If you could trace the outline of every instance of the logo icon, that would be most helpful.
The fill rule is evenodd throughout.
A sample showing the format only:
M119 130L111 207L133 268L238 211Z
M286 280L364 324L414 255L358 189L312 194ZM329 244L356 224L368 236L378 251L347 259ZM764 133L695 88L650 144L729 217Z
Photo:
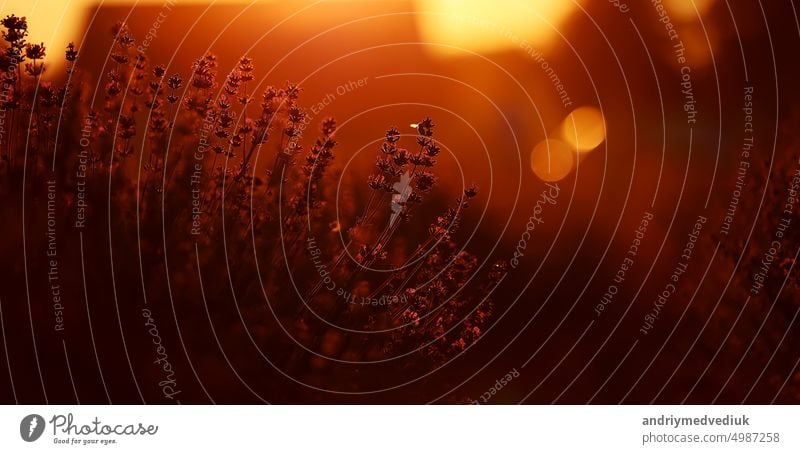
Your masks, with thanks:
M44 431L45 427L45 421L43 417L37 414L32 414L23 418L20 424L20 434L23 440L27 442L33 442L40 438Z

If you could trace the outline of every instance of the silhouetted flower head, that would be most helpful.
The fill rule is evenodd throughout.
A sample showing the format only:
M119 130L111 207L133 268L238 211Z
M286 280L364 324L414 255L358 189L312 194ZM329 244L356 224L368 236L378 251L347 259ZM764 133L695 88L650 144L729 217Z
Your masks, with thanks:
M115 38L115 43L119 45L120 47L125 48L131 47L135 41L131 34L129 29L127 25L124 21L118 21L112 29L112 34Z
M77 60L78 52L73 42L70 42L67 47L65 53L65 59L70 62L74 62Z
M368 186L371 188L376 190L381 188L385 186L386 180L383 175L370 175L368 178Z
M336 123L335 119L331 118L326 118L322 123L322 131L323 135L328 136L332 136L336 129Z
M422 122L418 123L417 129L419 134L426 137L429 137L433 135L433 129L434 125L432 120L430 118L426 117Z
M395 144L388 142L384 142L381 147L381 152L385 154L390 154L388 155L394 154L397 150L397 148Z
M253 80L253 74L254 66L251 58L247 57L243 57L239 60L238 69L239 74L240 72L241 81L246 83Z
M301 90L296 84L288 83L287 81L287 85L285 89L285 94L288 100L296 100L298 97Z
M425 192L429 191L433 186L436 180L435 174L426 171L417 173L415 180L415 188L420 191Z
M30 44L30 43L26 45L25 54L28 59L43 59L45 56L45 48L44 43L36 44Z
M192 66L193 72L191 81L191 85L199 89L210 89L214 87L216 83L216 57L211 54L207 54L206 56L195 60Z
M440 153L441 149L435 143L431 142L425 147L425 150L426 154L430 157L434 157L438 155Z
M12 14L5 17L2 21L2 25L6 28L10 30L27 30L28 26L27 23L27 19L24 17L18 17Z
M395 127L393 127L386 131L386 142L393 144L399 141L400 139L400 134L399 130Z
M8 15L2 21L2 25L7 29L3 33L4 39L14 47L21 48L24 44L24 40L28 33L28 27L26 17L18 17L14 15Z
M395 154L393 158L395 165L399 166L403 166L408 163L410 158L407 150L400 148Z
M129 139L136 135L136 122L134 117L132 116L121 115L117 125L119 138L120 137L124 139Z
M166 69L163 65L158 65L153 68L153 76L158 79L160 79L165 75Z
M175 74L168 79L168 83L167 83L170 88L174 90L180 89L182 86L182 79L180 75L179 74Z

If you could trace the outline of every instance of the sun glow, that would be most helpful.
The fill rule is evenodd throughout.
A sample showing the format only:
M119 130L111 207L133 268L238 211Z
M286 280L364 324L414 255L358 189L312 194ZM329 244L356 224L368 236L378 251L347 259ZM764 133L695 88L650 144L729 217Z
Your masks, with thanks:
M563 121L561 127L561 137L575 149L579 152L584 153L590 151L600 145L605 139L606 135L604 118L599 110L593 107L581 107L572 111Z
M59 2L38 0L39 1L23 0L0 1L0 15L4 17L11 14L28 19L28 32L27 43L44 43L47 51L45 63L64 61L64 51L69 41L79 41L78 31L84 19L87 8L92 2L80 0Z
M716 1L717 0L666 0L664 3L668 10L679 20L685 22L693 21L701 19L703 15L709 11Z
M65 48L69 42L74 42L79 45L90 12L99 6L125 5L133 8L143 6L164 5L165 0L64 0L60 1L48 0L0 0L0 16L4 17L11 14L28 19L28 32L27 43L44 43L47 51L45 64L56 65L63 63ZM242 0L214 0L215 4L247 4ZM195 0L189 1L175 2L175 5L200 4L204 2Z
M453 54L463 53L458 48L480 53L522 48L525 45L545 45L558 36L557 29L576 7L576 3L572 1L534 0L521 1L517 0L416 0L422 41L433 44L429 48L436 53Z
M542 180L548 182L555 182L560 180L567 176L572 170L575 162L575 150L565 143L559 140L552 139L548 139L540 142L534 149L531 155L531 167L534 173Z
M534 0L495 0L490 2L485 0L414 0L422 41L446 46L430 45L430 49L438 53L451 54L461 52L445 46L459 47L475 52L491 52L535 46L544 46L558 36L557 29L576 8L576 2L570 1ZM13 14L29 18L29 33L28 42L37 43L44 42L47 48L46 64L60 63L63 59L63 50L70 41L80 44L83 28L90 12L97 6L127 5L132 8L165 4L165 0L70 0L57 2L49 0L0 0L0 15ZM243 0L215 0L213 4L248 4ZM176 2L176 5L200 4L204 1L190 0L185 2ZM262 0L265 4L275 0Z

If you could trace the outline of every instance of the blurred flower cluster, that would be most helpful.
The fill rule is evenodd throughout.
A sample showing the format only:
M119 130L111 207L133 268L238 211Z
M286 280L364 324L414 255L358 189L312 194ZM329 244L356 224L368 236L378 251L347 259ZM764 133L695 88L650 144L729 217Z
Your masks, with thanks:
M0 169L3 204L35 204L47 197L45 181L54 181L57 188L55 224L65 237L73 237L79 198L87 208L84 237L101 238L86 250L87 262L107 263L113 247L114 297L127 305L148 304L168 310L171 303L183 314L179 330L207 337L209 319L220 337L237 340L226 343L231 357L253 354L234 346L251 340L284 370L301 377L344 362L395 360L399 369L431 368L466 349L480 337L491 315L491 292L506 271L503 262L485 267L459 244L456 236L465 211L479 191L473 186L461 190L449 208L424 203L436 187L435 164L440 151L431 118L418 122L414 149L403 148L404 134L391 127L377 153L374 174L345 192L364 196L340 199L337 211L336 120L324 119L314 137L307 139L308 117L300 102L301 87L291 84L262 88L255 80L254 58L242 57L226 75L214 54L198 57L186 74L151 65L146 55L138 52L131 32L123 22L112 28L113 43L103 75L84 73L79 49L72 43L64 50L67 72L63 86L43 81L45 45L26 43L26 19L10 15L2 20L4 45L0 59L5 120ZM46 223L44 211L31 208L28 223ZM33 240L27 251L35 257L46 245ZM31 273L44 273L42 262L30 260ZM312 258L306 245L311 238L319 251ZM88 286L104 287L89 276ZM428 230L406 228L430 223ZM97 88L85 81L99 78ZM407 185L398 191L398 180Z

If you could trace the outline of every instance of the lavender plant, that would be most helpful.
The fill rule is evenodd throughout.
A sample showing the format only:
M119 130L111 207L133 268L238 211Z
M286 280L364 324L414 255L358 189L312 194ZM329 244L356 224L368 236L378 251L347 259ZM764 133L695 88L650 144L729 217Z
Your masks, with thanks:
M269 86L256 94L254 58L242 57L223 78L218 58L209 54L196 59L188 74L169 74L163 65L151 66L146 55L136 50L134 37L123 22L113 27L109 68L102 74L100 95L94 103L77 47L72 43L65 49L66 82L60 85L44 80L46 45L27 43L27 19L11 15L2 20L4 45L0 59L6 127L0 156L4 206L22 196L27 204L44 197L45 181L55 181L59 192L56 220L61 229L73 228L79 215L85 217L83 233L106 239L87 251L87 261L101 263L113 252L114 298L135 306L143 301L166 308L169 303L198 314L205 308L219 331L243 338L245 334L274 355L280 368L297 375L318 367L319 354L327 361L373 362L393 359L399 369L431 368L466 349L479 339L492 313L491 291L505 272L501 262L484 274L476 257L460 247L457 236L464 212L479 192L474 185L463 190L443 212L431 220L420 208L437 188L436 161L440 151L431 118L418 122L414 151L402 147L403 135L392 126L376 154L375 170L357 190L368 194L362 208L344 200L343 213L358 213L349 218L335 215L337 124L333 118L323 120L313 140L306 139L308 117L300 102L301 86ZM188 316L177 329L205 331L201 322ZM47 246L37 239L27 248L30 255L40 253ZM431 223L422 238L409 226ZM43 263L32 261L33 273L43 273ZM29 223L45 222L32 213Z

